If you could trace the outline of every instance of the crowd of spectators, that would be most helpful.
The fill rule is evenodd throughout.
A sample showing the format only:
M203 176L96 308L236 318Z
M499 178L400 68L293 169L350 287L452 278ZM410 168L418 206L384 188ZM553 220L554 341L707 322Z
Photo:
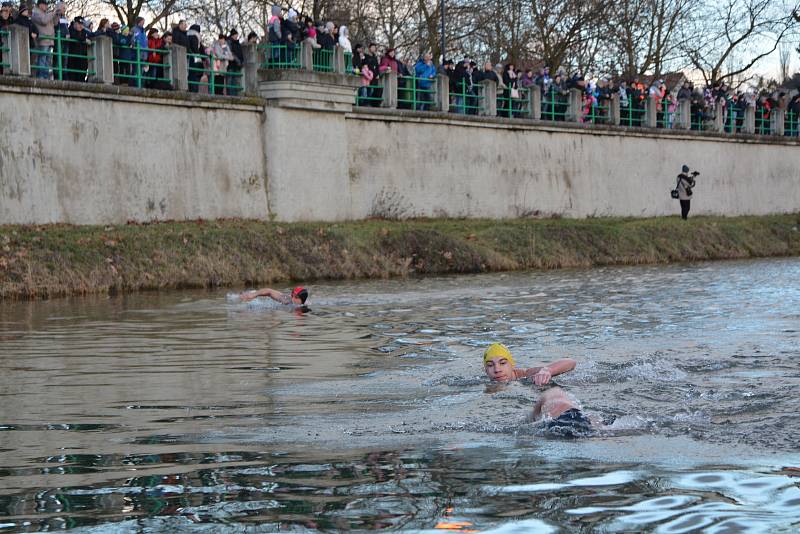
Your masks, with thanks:
M273 6L263 39L251 31L244 42L269 44L267 62L279 68L294 58L301 42L307 42L313 50L333 51L337 44L346 54L348 71L362 79L357 98L360 105L380 106L383 98L382 78L391 71L398 74L398 107L425 111L433 107L437 74L444 74L449 78L450 110L455 113L479 114L483 80L491 80L497 85L497 114L512 117L523 116L529 104L526 93L534 86L539 88L542 99L542 116L550 120L566 120L570 90L580 91L583 120L602 123L610 120L610 100L618 94L622 121L631 126L643 125L647 100L655 103L658 127L669 128L674 126L680 102L689 100L692 128L703 129L716 119L718 103L722 103L723 122L729 132L741 130L746 108L756 109L756 126L768 123L773 108L785 109L796 119L800 114L800 96L784 91L758 93L733 89L724 83L715 83L700 87L685 79L679 87L669 87L664 79L618 79L573 73L560 69L553 74L545 67L518 69L514 63L480 65L472 59L446 60L437 69L429 52L417 58L400 58L396 49L388 48L380 55L377 43L351 44L348 28L329 22L320 24L290 8L284 15L280 7ZM113 42L115 83L166 89L172 85L164 77L164 59L173 43L185 47L188 53L189 89L194 92L210 90L218 94L238 94L244 58L240 38L236 29L219 35L212 43L204 42L200 26L180 20L162 35L157 28L145 29L145 18L139 17L131 28L103 17L97 26L80 16L68 20L63 2L50 7L46 0L39 0L31 13L23 2L17 9L6 1L0 10L0 32L13 23L29 28L34 76L52 79L60 69L60 78L75 81L86 81L88 44L99 35L109 36ZM53 65L55 36L68 40L58 44L68 47L68 52L56 56L61 65Z

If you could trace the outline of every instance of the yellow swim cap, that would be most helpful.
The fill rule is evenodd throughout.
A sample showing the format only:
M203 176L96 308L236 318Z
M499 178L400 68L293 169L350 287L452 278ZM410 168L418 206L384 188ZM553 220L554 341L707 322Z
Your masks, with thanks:
M489 360L496 358L504 358L508 360L513 366L515 363L511 353L507 347L502 344L498 343L494 343L488 347L484 353L483 357L484 365Z

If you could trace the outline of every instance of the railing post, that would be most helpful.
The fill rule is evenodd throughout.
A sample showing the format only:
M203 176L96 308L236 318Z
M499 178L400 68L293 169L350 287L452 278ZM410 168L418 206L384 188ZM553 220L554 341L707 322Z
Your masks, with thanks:
M567 115L566 120L570 122L582 122L582 99L583 91L574 88L569 90L569 97Z
M689 130L691 127L691 101L688 99L683 99L678 101L678 106L677 108L678 112L677 119L675 123L675 128L680 129Z
M646 101L645 106L645 118L643 126L647 128L657 128L657 100L655 95L649 95Z
M258 48L256 44L243 44L242 48L244 64L243 65L243 86L245 94L253 95L257 94L258 88L258 78L259 56Z
M530 114L530 118L534 120L541 120L542 101L541 88L535 84L529 87L529 98Z
M10 71L12 75L31 76L30 51L30 46L29 33L27 28L16 24L9 26L10 36L9 41Z
M308 42L304 41L301 44L300 54L300 58L301 68L309 71L313 71L313 48Z
M480 82L483 88L483 103L478 113L482 116L497 116L497 85L495 81L491 80L484 80Z
M609 103L609 123L612 125L619 126L621 122L621 117L620 96L618 92L614 92L611 96Z
M398 76L396 72L392 71L384 73L381 77L383 81L383 90L381 107L391 109L397 109Z
M345 64L344 49L337 44L334 49L333 64L333 72L339 74L345 74Z
M449 77L440 73L436 78L436 91L438 102L438 110L445 113L449 112Z
M93 53L90 54L96 59L88 61L88 72L94 71L95 75L89 80L96 82L106 84L113 84L114 79L113 64L113 42L111 38L107 36L97 36L92 41Z
M173 44L170 48L170 52L168 56L169 68L169 78L173 89L180 91L188 91L188 60L187 51L185 46Z
M747 105L744 112L743 133L750 134L755 134L755 109L752 105Z
M719 102L715 102L714 132L724 132L724 115L725 107L723 103Z
M772 135L783 136L785 132L785 109L776 108L771 111L770 116L770 130Z

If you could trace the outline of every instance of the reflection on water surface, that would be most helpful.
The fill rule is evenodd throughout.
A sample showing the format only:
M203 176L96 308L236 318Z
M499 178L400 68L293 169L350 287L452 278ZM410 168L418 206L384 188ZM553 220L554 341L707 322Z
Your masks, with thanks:
M240 532L377 530L537 532L589 530L687 532L792 531L800 522L800 456L797 450L800 314L800 259L492 275L313 285L311 315L294 315L265 303L243 304L227 300L224 293L185 292L0 304L0 533L75 528L85 531L160 532L173 529ZM578 369L556 380L606 425L593 439L557 440L525 420L540 390L523 382L491 389L481 374L481 349L497 339L510 345L520 366L568 356L578 360Z

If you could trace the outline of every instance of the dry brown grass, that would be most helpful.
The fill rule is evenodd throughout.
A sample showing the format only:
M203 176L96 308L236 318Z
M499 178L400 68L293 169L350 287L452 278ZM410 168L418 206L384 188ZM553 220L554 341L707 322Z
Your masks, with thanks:
M649 219L531 220L490 221L486 220L425 220L394 222L377 220L337 224L319 223L285 224L240 220L200 221L99 227L57 225L0 227L0 299L41 298L90 293L265 284L295 280L379 278L439 273L459 273L723 259L800 254L799 220L797 214L761 217L715 218L698 217L686 222L674 217Z

